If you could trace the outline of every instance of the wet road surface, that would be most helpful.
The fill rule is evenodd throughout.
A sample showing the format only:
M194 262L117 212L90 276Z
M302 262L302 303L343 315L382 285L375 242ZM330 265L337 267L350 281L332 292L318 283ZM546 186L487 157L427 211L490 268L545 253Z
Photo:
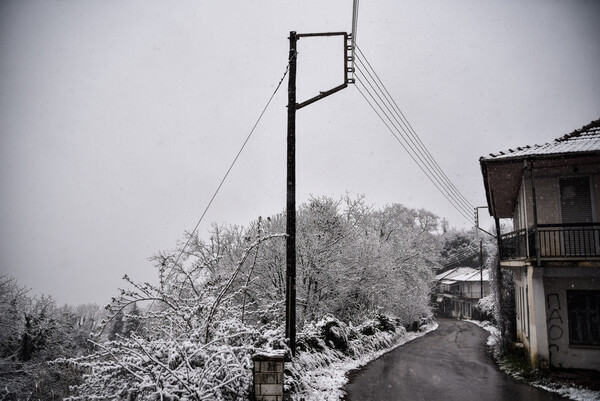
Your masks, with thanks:
M474 400L528 400L532 401L551 400L564 400L558 395L520 383L498 370L492 359L485 351L488 333L474 324L450 319L439 319L439 328L423 337L414 340L386 354L356 371L350 374L349 382L344 389L347 394L344 401L395 400L459 401Z

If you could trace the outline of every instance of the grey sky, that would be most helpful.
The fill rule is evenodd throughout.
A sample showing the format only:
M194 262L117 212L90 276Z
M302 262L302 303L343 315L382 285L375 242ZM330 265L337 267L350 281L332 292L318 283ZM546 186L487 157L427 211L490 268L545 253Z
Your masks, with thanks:
M191 230L282 75L287 61L289 32L350 31L352 1L71 1L2 1L0 11L0 272L12 275L35 292L50 294L60 302L108 302L126 273L139 280L152 279L154 271L147 259L158 250L172 248L185 230ZM484 205L485 197L477 158L487 153L526 144L543 143L589 123L600 116L600 58L599 1L526 1L488 0L432 1L363 0L360 4L358 42L402 110L447 174L473 204ZM346 191L365 194L369 202L379 206L394 202L429 209L461 228L468 224L432 186L353 87L349 88L298 112L298 201L303 202L312 194L339 197ZM286 80L199 229L203 235L212 221L245 224L254 219L282 211L285 206L285 176ZM298 73L299 100L342 82L336 76L338 42L302 39L299 44Z

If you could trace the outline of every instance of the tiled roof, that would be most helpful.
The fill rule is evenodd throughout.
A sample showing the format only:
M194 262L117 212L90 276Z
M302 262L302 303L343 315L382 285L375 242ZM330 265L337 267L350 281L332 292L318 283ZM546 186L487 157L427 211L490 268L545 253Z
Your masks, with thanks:
M542 156L569 153L575 153L600 152L600 118L583 127L568 134L554 140L554 142L538 145L519 147L480 158L484 160L493 160L504 159L521 158L529 156Z

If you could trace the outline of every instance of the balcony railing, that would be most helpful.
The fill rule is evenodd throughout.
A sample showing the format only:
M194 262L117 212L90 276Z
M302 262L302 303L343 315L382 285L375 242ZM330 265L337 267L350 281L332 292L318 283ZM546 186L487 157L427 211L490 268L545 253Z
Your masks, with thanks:
M600 258L600 223L581 223L577 224L538 224L540 259L596 259ZM501 242L500 256L501 260L529 259L537 258L535 229L523 229L502 235Z

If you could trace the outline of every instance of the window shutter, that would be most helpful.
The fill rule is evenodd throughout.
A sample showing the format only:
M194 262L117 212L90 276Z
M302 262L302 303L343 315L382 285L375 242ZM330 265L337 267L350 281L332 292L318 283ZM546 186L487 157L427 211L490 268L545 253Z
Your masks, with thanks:
M562 223L566 224L571 223L592 223L592 209L589 177L570 177L568 178L560 178L561 215L562 219Z

